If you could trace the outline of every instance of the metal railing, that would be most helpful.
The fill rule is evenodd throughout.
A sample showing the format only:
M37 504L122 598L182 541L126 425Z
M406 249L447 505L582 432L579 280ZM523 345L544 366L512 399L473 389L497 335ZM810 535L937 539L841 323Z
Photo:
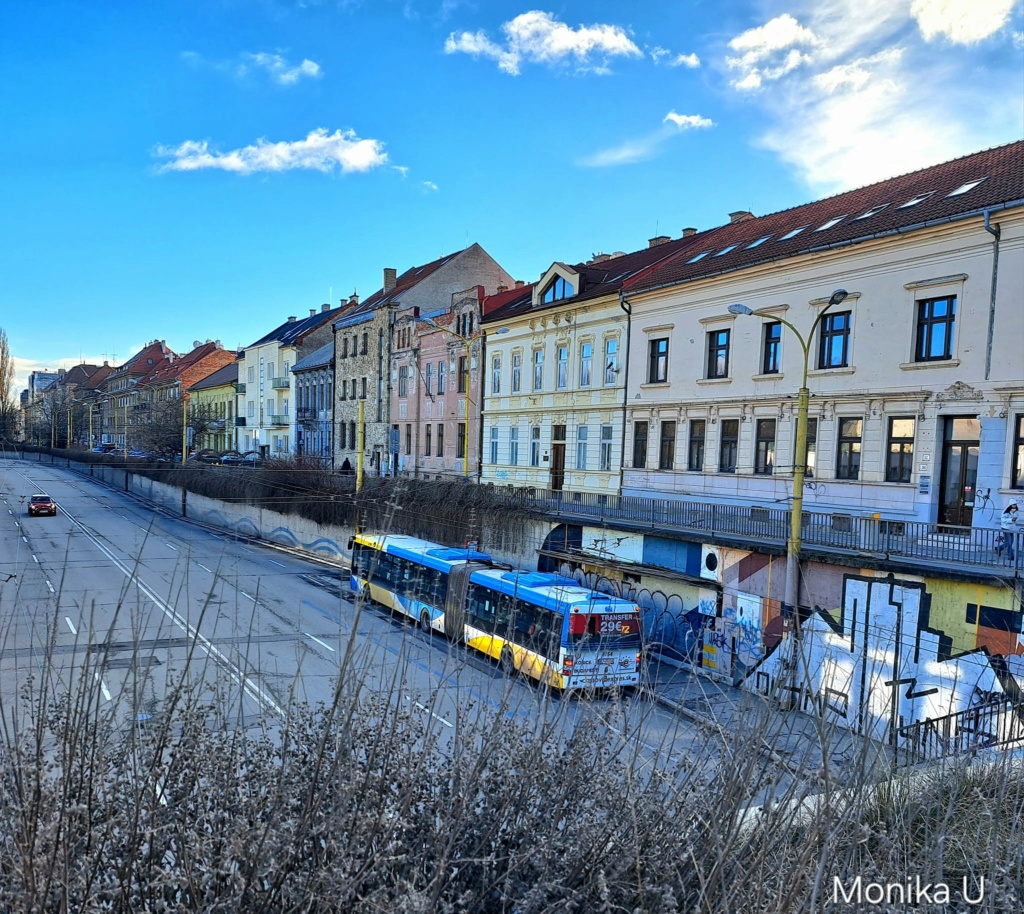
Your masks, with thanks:
M786 509L709 502L510 487L504 491L508 504L597 525L625 524L629 526L690 532L711 538L734 539L783 546L787 543L791 513ZM802 516L802 549L809 552L826 551L872 556L880 559L901 558L1021 572L1024 568L1024 542L1019 534L1013 562L1000 550L1003 540L1000 530L946 525L887 518L881 515L857 515L839 512L804 512Z
M246 384L243 382L236 382L234 386L236 393L241 394L246 393Z
M289 425L290 421L288 414L272 414L268 416L267 426L285 426Z
M290 379L287 377L278 377L274 378L271 378L271 389L285 389L290 387Z
M937 718L931 718L900 727L898 731L899 745L898 765L909 766L928 760L937 759L1006 745L1024 740L1024 717L1011 700L1005 699Z

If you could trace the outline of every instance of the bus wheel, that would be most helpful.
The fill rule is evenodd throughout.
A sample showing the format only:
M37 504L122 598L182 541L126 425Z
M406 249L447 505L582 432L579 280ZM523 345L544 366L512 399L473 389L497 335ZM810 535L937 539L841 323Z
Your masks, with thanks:
M429 635L432 631L430 616L428 612L425 610L420 613L419 626L422 632Z
M503 672L506 676L515 676L518 672L515 665L514 653L506 647L502 649L500 660L500 665Z

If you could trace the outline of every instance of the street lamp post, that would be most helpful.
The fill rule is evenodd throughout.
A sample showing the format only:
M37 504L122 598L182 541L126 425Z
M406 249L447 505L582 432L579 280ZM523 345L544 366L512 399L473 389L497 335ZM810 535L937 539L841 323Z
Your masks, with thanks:
M766 317L787 326L800 343L803 356L802 375L798 401L796 436L792 487L790 529L787 544L787 558L785 578L785 594L782 608L784 617L788 615L792 617L797 641L800 637L799 601L799 565L802 543L802 515L803 493L806 471L807 428L809 404L808 375L811 345L818 325L829 308L844 301L848 296L846 289L837 289L831 296L826 306L819 311L805 336L792 323L765 309L753 310L742 304L731 305L728 309L731 314Z

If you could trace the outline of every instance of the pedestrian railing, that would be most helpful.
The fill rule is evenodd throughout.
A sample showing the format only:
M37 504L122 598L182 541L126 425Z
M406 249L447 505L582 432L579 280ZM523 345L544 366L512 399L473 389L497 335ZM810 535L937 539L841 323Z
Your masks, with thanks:
M509 504L572 520L599 525L621 523L649 528L690 532L714 538L734 539L783 546L788 540L791 516L788 509L697 501L511 487L504 492ZM1021 571L1024 566L1020 548L1016 549L1013 562L1000 549L1003 539L1000 530L927 523L889 518L879 514L865 516L839 512L804 512L802 516L801 535L803 551L823 550L869 555L883 559L900 558Z
M936 718L930 718L900 727L898 731L898 765L907 766L924 761L1010 745L1024 740L1024 717L1009 698Z

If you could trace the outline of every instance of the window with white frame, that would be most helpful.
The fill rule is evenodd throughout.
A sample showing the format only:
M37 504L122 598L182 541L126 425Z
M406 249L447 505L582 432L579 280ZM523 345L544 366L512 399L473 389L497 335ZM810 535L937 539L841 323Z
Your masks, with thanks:
M509 464L512 466L517 466L519 462L519 428L516 426L512 426L509 431Z
M535 467L539 467L540 463L540 426L531 426L530 457L530 466Z
M580 372L579 383L580 387L590 387L591 383L593 354L593 344L589 342L585 342L581 344L580 353Z
M604 386L611 386L616 383L618 372L618 339L613 337L605 339L604 354Z
M587 452L589 429L586 425L577 427L576 469L586 470L587 466Z
M497 354L492 357L492 394L497 395L501 394L501 355Z
M543 386L543 374L544 352L541 348L533 351L533 391L540 391Z
M492 426L490 430L490 462L492 465L497 464L498 459L499 430L496 426Z
M522 364L523 356L521 352L517 352L512 354L512 366L511 389L513 393L518 393L521 391L522 377Z
M568 355L569 351L567 346L557 346L557 369L556 386L558 390L566 390L568 383Z
M613 426L609 425L601 425L601 432L599 462L600 470L608 473L612 467Z

